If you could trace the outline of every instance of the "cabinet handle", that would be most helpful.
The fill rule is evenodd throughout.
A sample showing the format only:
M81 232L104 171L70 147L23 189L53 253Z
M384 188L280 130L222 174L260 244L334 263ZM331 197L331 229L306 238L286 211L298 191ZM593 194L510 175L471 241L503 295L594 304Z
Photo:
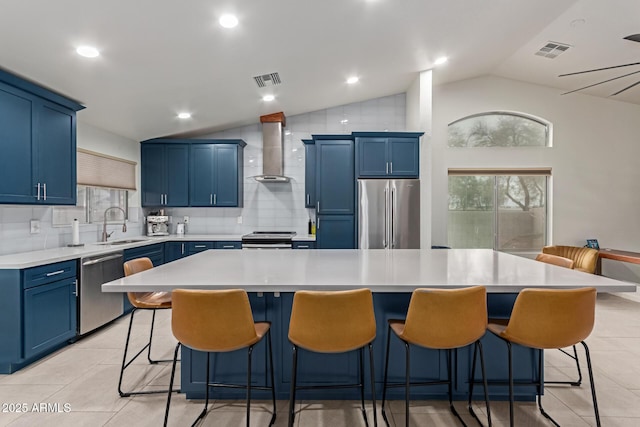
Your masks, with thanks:
M390 173L393 174L393 162L390 162Z
M181 254L184 255L185 253L185 245L183 242L181 245Z
M320 210L320 202L318 199L317 204L317 211L319 214Z
M389 174L389 162L386 162L386 174Z
M309 205L310 203L310 194L308 194L306 195L307 199L307 203L305 204Z
M217 205L217 196L214 192L213 197L213 204L216 205Z
M65 270L58 270L58 271L47 273L46 276L49 277L64 273Z
M46 201L47 199L46 183L44 183L43 186L43 200Z
M300 249L309 249L309 246L307 245L298 245L297 248Z
M223 249L233 249L236 247L233 245L223 245Z
M210 197L210 205L213 205L213 195L211 192Z
M41 184L39 183L38 182L36 186L37 188L37 201L41 200L40 199L40 188Z
M204 245L195 245L194 248L205 248L208 246Z
M77 296L78 294L78 281L76 278L75 283L75 291L73 293L74 296Z
M320 227L320 218L317 218L316 227L317 231Z

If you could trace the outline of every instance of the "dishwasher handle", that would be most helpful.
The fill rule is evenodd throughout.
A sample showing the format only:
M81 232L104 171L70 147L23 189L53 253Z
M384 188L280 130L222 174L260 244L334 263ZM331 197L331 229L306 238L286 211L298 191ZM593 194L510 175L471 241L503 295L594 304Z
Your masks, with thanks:
M87 266L115 259L119 258L123 258L123 254L113 254L115 255L111 255L95 259L92 259L83 263L82 266Z

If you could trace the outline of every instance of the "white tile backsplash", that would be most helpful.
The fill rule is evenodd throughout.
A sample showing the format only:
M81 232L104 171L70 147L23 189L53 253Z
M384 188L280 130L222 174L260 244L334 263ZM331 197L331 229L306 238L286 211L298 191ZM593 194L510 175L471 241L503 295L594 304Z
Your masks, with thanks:
M308 219L314 214L313 209L305 209L304 146L300 139L310 139L312 134L334 133L339 134L349 134L353 131L405 131L405 93L385 97L287 117L286 129L292 132L284 137L284 152L285 174L291 178L291 182L286 184L259 184L252 177L262 173L262 131L259 123L214 133L199 137L203 139L215 138L242 139L248 143L244 150L244 208L168 208L167 213L172 216L172 228L186 216L191 217L186 233L244 234L252 231L291 230L306 235ZM71 243L71 227L52 227L52 207L0 205L0 255L64 246ZM141 208L130 208L130 219L135 218L138 222L129 221L127 233L122 233L121 226L114 224L107 227L108 232L114 231L111 240L141 235L145 233L142 217L146 213ZM82 243L91 243L101 240L102 224L80 224L80 239ZM41 220L41 234L30 234L30 219ZM237 224L238 216L242 216L242 224ZM340 121L345 119L349 120L345 125Z

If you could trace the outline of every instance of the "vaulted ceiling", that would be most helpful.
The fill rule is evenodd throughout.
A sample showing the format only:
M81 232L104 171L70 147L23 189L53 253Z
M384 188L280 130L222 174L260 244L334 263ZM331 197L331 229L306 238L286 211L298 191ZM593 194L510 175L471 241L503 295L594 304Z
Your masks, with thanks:
M0 15L0 67L75 99L88 107L79 113L80 120L134 140L202 131L209 132L257 122L259 115L280 111L291 115L403 92L422 70L433 68L435 85L488 74L559 88L558 94L639 70L640 65L565 77L560 74L640 61L640 44L622 38L640 32L640 2L636 0L552 0L521 1L505 0L274 0L270 1L154 0L3 0ZM589 95L606 97L640 79L640 73L581 91ZM570 47L553 60L535 53L550 41ZM252 77L278 71L282 82L278 86L259 88ZM626 102L640 103L640 85L611 98ZM100 50L100 57L89 59L78 56L74 50L81 45L92 45ZM223 13L236 13L240 25L227 30L217 23ZM444 55L450 59L445 65L434 67L435 59ZM182 121L175 116L182 111L192 112L192 118ZM349 86L345 80L355 74L361 81ZM275 100L268 103L262 100L264 94L274 94Z

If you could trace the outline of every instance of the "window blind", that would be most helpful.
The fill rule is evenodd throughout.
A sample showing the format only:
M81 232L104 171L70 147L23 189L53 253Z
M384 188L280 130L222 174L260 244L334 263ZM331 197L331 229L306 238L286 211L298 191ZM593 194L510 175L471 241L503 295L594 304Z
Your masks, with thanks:
M491 176L551 176L551 168L448 168L448 176L474 176L472 175Z
M77 184L80 185L120 189L131 190L136 190L136 177L135 170L137 163L132 161L111 156L82 149L77 149Z

